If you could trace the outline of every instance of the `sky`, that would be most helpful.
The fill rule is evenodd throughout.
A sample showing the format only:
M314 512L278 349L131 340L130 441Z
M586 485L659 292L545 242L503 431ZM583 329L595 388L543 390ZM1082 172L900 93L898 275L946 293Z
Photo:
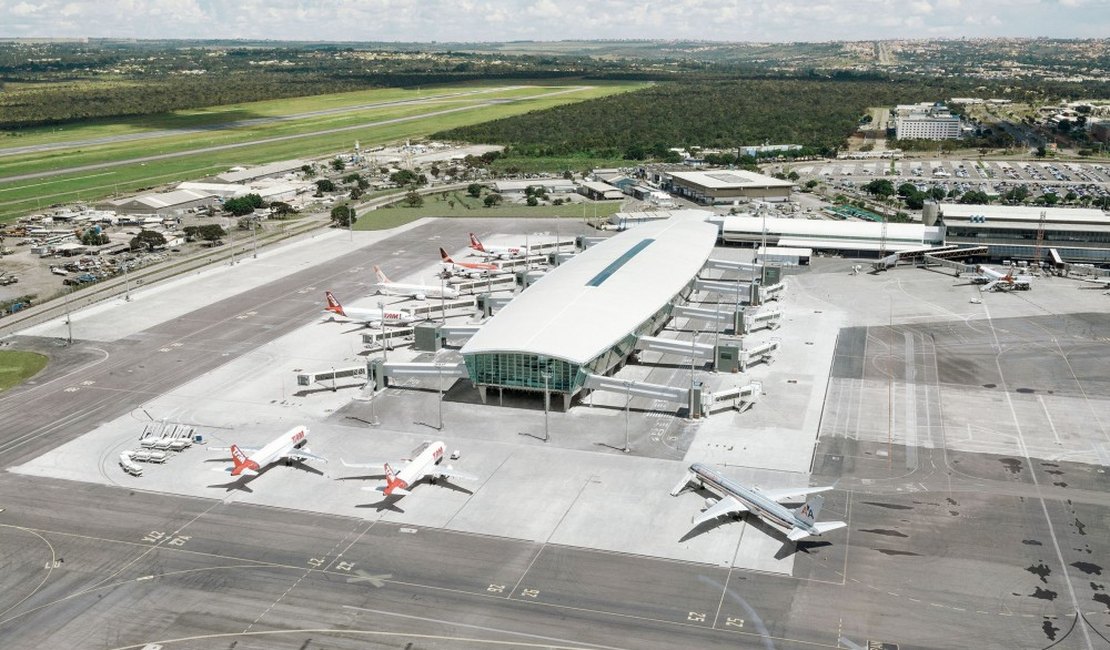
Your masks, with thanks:
M767 42L980 37L1110 38L1110 0L604 0L230 0L0 0L0 37L240 38L285 40L459 42L523 40L598 39L684 39Z

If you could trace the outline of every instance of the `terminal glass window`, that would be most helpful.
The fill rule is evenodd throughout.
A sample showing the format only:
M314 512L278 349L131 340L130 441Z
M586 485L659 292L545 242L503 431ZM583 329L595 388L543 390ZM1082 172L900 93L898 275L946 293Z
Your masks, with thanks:
M544 374L549 373L547 380L548 389L555 392L570 392L580 384L578 380L579 366L562 360L542 357L530 354L510 353L482 353L469 356L465 359L468 372L473 382L478 385L493 385L526 389L543 390L545 386Z

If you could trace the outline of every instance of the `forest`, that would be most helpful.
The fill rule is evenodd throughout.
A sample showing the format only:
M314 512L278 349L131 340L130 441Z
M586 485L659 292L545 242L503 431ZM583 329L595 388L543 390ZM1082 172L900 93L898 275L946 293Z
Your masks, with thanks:
M663 82L643 90L568 105L434 134L435 138L506 144L514 156L529 157L589 156L597 158L618 157L630 160L665 157L668 147L731 148L765 143L798 144L824 155L842 147L868 107L937 100L965 89L960 84L904 80L754 78L746 79L703 79ZM1027 92L1016 88L1008 92L1019 96Z

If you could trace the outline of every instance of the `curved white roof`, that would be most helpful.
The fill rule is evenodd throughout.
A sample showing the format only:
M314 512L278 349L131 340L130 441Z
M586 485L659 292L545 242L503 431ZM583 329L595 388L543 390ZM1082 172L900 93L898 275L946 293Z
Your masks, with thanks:
M696 275L710 255L717 237L717 227L700 219L690 218L674 218L637 226L588 249L553 270L523 292L487 322L461 349L463 355L493 352L523 353L555 358L578 364L587 363L616 344L668 302Z

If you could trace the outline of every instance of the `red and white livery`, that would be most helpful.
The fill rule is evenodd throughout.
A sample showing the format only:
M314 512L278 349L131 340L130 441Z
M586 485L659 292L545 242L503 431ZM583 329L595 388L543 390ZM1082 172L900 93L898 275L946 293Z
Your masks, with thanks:
M453 260L449 254L442 248L440 248L441 264L445 273L453 275L471 277L481 277L504 272L499 266L490 263L474 262L461 262Z
M529 249L525 246L502 246L484 245L474 233L469 233L470 244L468 248L484 256L500 259L519 258L526 257Z
M379 294L411 297L417 300L424 300L430 297L437 298L456 299L460 294L455 288L433 285L411 284L394 282L389 279L379 266L375 265L373 269L378 280L377 289Z
M405 459L406 463L399 471L395 471L388 462L384 463L385 482L373 487L366 487L361 489L381 492L387 496L405 496L410 494L411 487L426 478L433 484L440 478L474 481L476 477L457 471L449 465L441 465L447 449L442 441L424 443L413 451L410 459ZM374 468L380 465L375 463L352 464L342 460L344 467L357 468Z
M297 426L259 449L243 447L233 444L229 448L209 447L209 451L230 451L233 465L222 469L234 476L256 476L266 467L272 463L284 460L287 462L312 460L327 463L327 459L311 453L306 447L308 429L304 426Z
M325 291L326 305L324 311L331 314L333 319L337 316L369 325L403 325L410 324L415 321L413 314L405 310L393 309L372 309L343 307L341 303L334 296L331 291Z

